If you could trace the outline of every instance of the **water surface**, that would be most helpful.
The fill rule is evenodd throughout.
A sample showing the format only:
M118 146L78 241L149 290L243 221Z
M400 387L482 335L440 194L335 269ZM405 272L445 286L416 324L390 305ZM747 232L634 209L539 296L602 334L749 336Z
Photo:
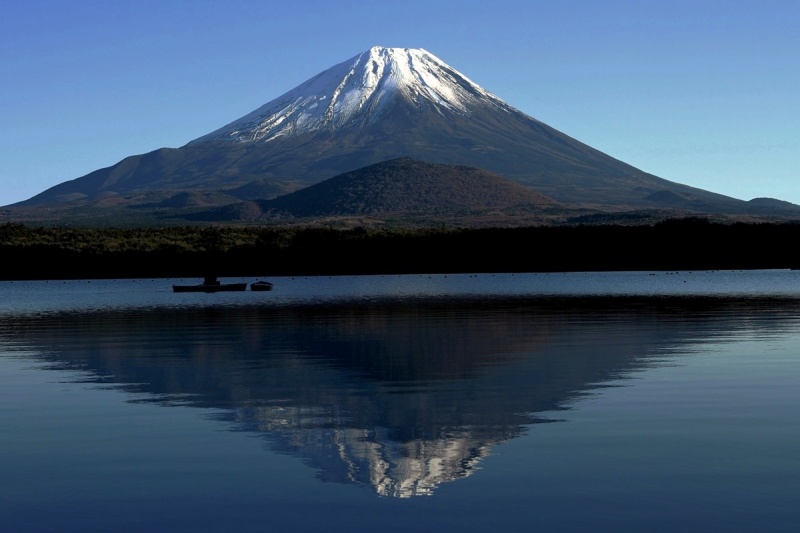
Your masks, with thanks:
M263 293L172 294L170 280L105 280L0 283L0 473L0 522L10 531L211 531L423 529L593 531L794 531L798 518L800 414L800 271L672 272L275 278L275 290Z

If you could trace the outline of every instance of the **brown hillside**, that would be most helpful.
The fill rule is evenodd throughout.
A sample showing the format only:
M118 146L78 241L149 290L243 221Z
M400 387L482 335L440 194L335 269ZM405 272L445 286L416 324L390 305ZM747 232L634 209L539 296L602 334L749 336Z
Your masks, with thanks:
M552 199L494 173L473 167L426 163L408 158L398 158L345 173L293 193L267 201L259 202L264 211L280 212L299 217L343 215L373 215L383 213L416 212L446 212L456 210L506 209L518 206L537 207L556 207L561 205Z

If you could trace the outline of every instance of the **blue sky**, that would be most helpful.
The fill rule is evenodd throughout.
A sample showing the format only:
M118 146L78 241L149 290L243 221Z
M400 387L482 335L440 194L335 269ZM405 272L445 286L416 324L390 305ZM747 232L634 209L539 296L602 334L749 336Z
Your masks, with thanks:
M800 0L714 1L532 0L375 2L323 0L266 1L244 0L73 1L29 0L0 6L0 206L24 200L56 184L114 164L125 157L164 147L179 147L261 106L321 71L374 46L424 48L516 108L589 145L641 169L667 179L743 199L765 196L800 202Z

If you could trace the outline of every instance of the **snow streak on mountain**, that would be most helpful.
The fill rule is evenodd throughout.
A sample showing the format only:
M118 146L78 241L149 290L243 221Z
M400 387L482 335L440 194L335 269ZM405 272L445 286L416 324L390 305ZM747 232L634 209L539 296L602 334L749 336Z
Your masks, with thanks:
M430 53L421 49L374 47L324 71L245 116L180 148L161 148L145 154L130 156L114 165L54 186L19 205L80 204L148 205L162 208L186 205L187 198L199 205L225 205L235 200L267 200L371 165L402 158L433 164L476 167L507 178L559 202L594 209L681 209L695 211L740 212L750 209L743 202L658 178L601 152L512 107Z
M466 116L477 103L495 105L498 111L509 111L509 106L427 51L420 49L374 47L319 74L292 90L245 116L209 134L192 141L189 145L212 140L227 140L243 142L261 141L266 142L277 138L327 129L332 130L367 125L379 119L388 106L400 98L419 109L430 108L442 114L444 110Z

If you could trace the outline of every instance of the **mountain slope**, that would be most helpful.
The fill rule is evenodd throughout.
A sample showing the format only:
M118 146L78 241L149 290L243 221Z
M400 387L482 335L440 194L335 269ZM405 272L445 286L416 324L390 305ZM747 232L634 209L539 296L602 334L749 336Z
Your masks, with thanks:
M342 174L295 192L271 200L251 201L226 206L209 213L200 214L197 218L208 220L237 220L282 217L387 216L451 215L455 213L465 216L473 216L489 212L495 213L517 208L529 212L564 208L560 204L526 187L493 173L473 167L432 164L405 158L399 158Z
M715 212L734 213L752 209L746 202L657 178L594 149L513 108L425 50L375 47L323 72L245 116L178 149L165 149L127 158L116 165L54 187L20 204L43 205L61 202L91 202L105 192L131 198L159 191L164 197L184 191L218 192L241 199L258 199L264 181L283 184L284 192L317 183L336 175L402 156L435 163L479 167L502 175L561 202L588 205L602 209L659 208L661 198L666 200L664 207L673 207L676 198L692 198L693 204ZM281 187L272 188L276 197Z

